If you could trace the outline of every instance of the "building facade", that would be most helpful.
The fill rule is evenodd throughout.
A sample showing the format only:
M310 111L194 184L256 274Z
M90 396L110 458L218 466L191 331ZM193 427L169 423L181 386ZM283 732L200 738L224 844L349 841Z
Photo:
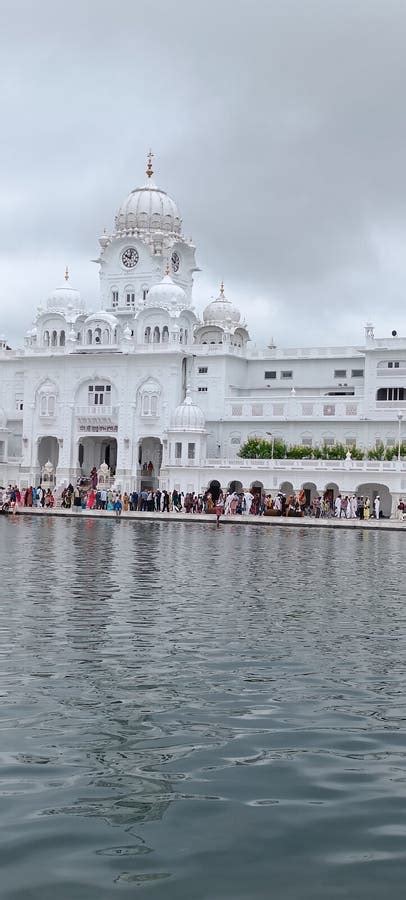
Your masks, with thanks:
M201 318L193 305L193 279L197 269L194 243L184 236L177 204L155 184L150 155L144 185L131 191L119 208L112 231L99 237L100 310L89 314L78 290L73 288L66 270L64 284L52 291L26 335L22 349L12 349L0 338L0 482L24 485L39 483L45 464L51 462L58 486L70 483L106 461L118 486L128 490L145 486L201 491L217 480L226 488L233 480L246 488L257 482L272 491L282 487L317 491L381 493L386 515L406 490L406 467L403 460L243 460L238 457L239 448L251 435L308 447L339 442L351 447L399 446L406 399L406 339L394 333L386 339L375 338L373 326L367 324L362 343L353 347L257 348L251 345L247 325L221 285L218 297L207 304Z

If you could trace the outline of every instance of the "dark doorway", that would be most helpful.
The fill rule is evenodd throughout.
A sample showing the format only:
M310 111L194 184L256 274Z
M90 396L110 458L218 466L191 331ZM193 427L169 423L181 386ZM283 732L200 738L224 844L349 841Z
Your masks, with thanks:
M218 499L221 490L221 486L219 482L216 480L214 480L210 482L208 489L212 497L214 503L216 503Z

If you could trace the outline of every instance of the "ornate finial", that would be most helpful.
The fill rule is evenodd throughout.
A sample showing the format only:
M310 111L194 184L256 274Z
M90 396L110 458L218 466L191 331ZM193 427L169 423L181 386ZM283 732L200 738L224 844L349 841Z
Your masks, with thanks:
M65 278L65 281L68 281L69 279L69 271L68 266L66 266L64 278Z
M224 295L224 283L225 282L221 281L220 290L220 296L223 297Z
M148 178L151 178L153 174L152 161L154 155L151 150L150 150L147 156L147 166L146 173Z

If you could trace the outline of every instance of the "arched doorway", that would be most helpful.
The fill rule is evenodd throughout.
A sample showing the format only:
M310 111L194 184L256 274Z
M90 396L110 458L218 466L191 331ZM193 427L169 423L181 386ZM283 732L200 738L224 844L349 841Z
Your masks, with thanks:
M140 481L140 489L157 489L159 486L159 479L162 460L162 444L159 438L150 436L141 439L138 446L138 470Z
M112 475L115 475L117 463L117 440L115 437L103 436L87 436L81 438L78 444L78 465L83 475L88 476L94 467L98 470L102 463L106 463L109 467Z
M212 497L214 503L216 503L219 496L221 490L221 486L219 481L217 480L213 480L209 483L208 490Z
M53 436L43 436L38 443L38 465L42 468L49 460L53 467L54 471L56 471L59 458L59 443L57 438Z
M329 503L331 509L333 510L334 506L335 500L339 493L340 493L338 485L335 483L328 483L325 487L323 494L323 499Z
M292 482L287 481L283 481L285 482L282 482L279 489L281 493L282 493L287 496L288 496L294 493L293 486Z
M228 489L231 492L235 492L239 493L242 492L243 488L242 482L238 480L234 480L230 482Z
M377 483L363 483L358 486L356 492L357 496L368 497L370 501L371 516L373 512L373 502L378 495L380 499L380 510L383 517L388 518L390 517L392 508L392 497L390 493L389 488L385 485Z
M320 495L314 482L307 482L302 485L302 489L304 490L306 497L306 507L311 507L312 502L315 497Z

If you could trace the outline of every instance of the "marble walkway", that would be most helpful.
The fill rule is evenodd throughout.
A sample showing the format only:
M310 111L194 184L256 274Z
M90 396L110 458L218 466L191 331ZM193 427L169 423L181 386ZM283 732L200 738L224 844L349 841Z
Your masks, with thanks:
M243 525L263 527L336 528L368 530L375 529L406 531L406 520L402 521L395 519L366 520L352 519L318 519L310 517L296 518L276 516L259 516L229 515L221 517L220 527L231 525ZM122 512L120 520L128 520L178 522L191 522L206 526L216 524L216 515L200 514L149 512ZM81 518L108 518L116 521L116 516L113 511L93 510L81 510L77 511L62 509L39 509L19 507L16 514L21 515Z

